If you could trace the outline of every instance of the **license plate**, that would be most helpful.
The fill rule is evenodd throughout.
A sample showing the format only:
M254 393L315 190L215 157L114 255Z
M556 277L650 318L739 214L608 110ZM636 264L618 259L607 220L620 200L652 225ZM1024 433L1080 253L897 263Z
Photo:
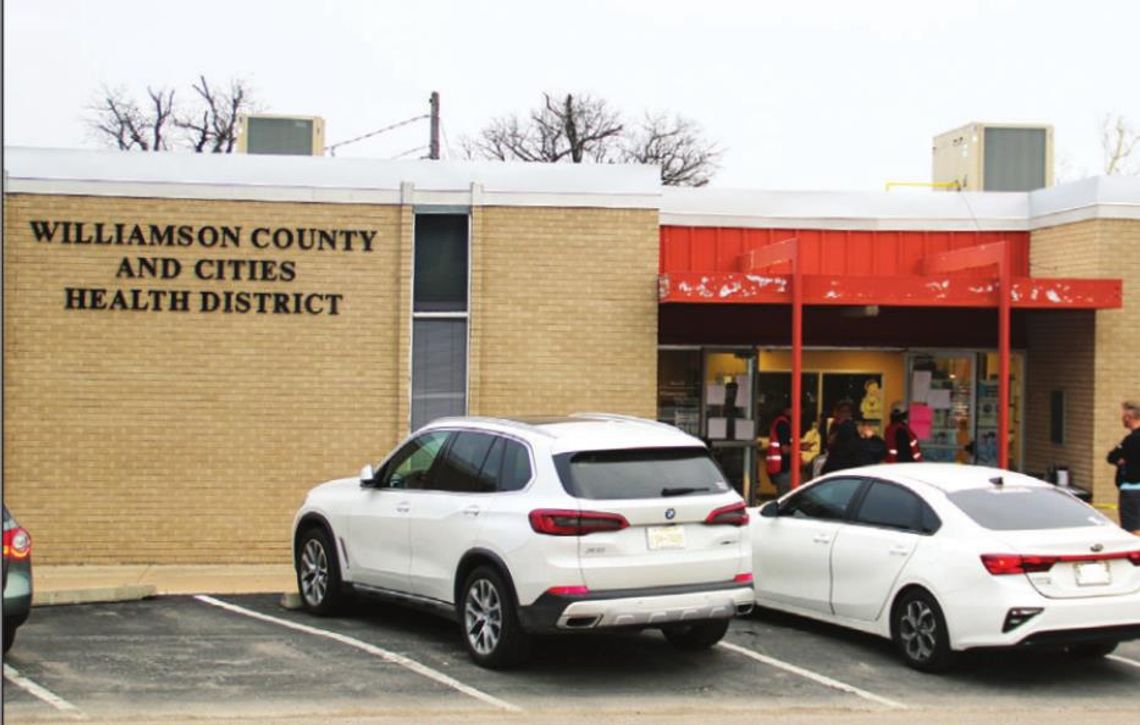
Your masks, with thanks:
M1075 578L1078 585L1083 586L1104 585L1109 584L1111 580L1108 562L1104 561L1092 561L1090 562L1080 562L1075 565Z
M683 549L685 545L684 529L680 526L674 525L669 526L655 526L647 528L647 535L648 547L650 550L673 549Z

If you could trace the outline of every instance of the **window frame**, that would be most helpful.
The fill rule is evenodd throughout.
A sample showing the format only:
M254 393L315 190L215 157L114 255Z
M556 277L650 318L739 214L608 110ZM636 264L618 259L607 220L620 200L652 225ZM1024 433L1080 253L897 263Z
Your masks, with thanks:
M879 478L866 478L866 485L860 492L849 515L849 522L855 525L927 536L932 536L942 528L942 520L926 500L918 493L912 489L899 483ZM876 523L860 520L860 515L867 498L874 487L879 485L900 490L918 500L919 504L919 515L918 520L907 527L895 526L883 523ZM923 528L923 522L928 511L936 525L929 532Z
M465 321L464 343L465 355L462 415L467 415L469 410L471 379L471 325L473 249L472 236L472 210L470 206L439 205L435 206L414 206L412 216L411 273L407 292L409 301L408 338L408 402L407 423L409 430L418 430L413 418L415 409L414 384L415 356L415 324L417 320L447 319ZM416 229L420 215L449 215L466 217L466 248L467 258L465 287L466 291L465 309L461 311L417 311L415 294L416 284ZM419 427L432 422L423 420Z
M781 518L822 522L844 523L852 521L853 513L861 502L869 483L868 479L858 476L838 475L832 478L828 478L801 490L781 503L777 510L777 516ZM855 481L858 485L847 504L842 516L835 518L823 518L815 516L806 516L797 517L790 510L792 505L814 489L830 484L834 484L842 481Z
M391 478L398 466L397 461L404 451L421 440L433 435L442 434L444 439L432 462L423 472L424 476L430 479L430 474L444 454L449 449L454 431L438 429L424 431L413 435L397 448L383 464L375 479L377 483L375 487L381 490L415 491L432 490L421 488L395 487L390 485Z

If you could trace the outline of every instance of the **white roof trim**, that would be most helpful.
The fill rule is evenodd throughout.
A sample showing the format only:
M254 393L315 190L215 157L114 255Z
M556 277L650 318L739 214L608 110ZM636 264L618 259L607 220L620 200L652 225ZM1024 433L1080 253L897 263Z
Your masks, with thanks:
M399 203L401 184L413 184L418 203L471 203L473 183L481 186L483 205L603 207L659 209L660 201L659 171L652 166L587 164L574 165L490 162L389 161L326 157L96 151L6 147L4 161L8 192L19 193L349 203Z
M660 223L666 225L812 229L970 231L1023 231L1094 219L1140 219L1140 177L1095 177L1031 192L801 192L661 187L655 166L583 164L577 165L489 162L387 161L348 158L97 151L13 147L5 149L5 191L15 193L336 203L399 204L402 188L411 185L410 203L429 204L660 209Z
M1115 176L1092 178L1031 192L815 192L795 192L664 188L660 217L664 225L805 229L970 231L1023 231L1094 219L1140 219L1140 178Z

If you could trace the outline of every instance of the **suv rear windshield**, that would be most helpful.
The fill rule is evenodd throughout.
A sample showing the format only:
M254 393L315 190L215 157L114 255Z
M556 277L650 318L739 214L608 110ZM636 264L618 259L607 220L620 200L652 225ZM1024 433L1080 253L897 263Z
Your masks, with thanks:
M586 499L638 499L725 492L729 490L723 474L710 457L705 448L665 448L588 451L560 454L554 457L555 466L566 491L573 496Z
M1111 522L1098 512L1064 492L1047 488L994 487L987 489L971 489L948 494L947 498L983 528L994 530L1025 530L1075 528L1107 524Z

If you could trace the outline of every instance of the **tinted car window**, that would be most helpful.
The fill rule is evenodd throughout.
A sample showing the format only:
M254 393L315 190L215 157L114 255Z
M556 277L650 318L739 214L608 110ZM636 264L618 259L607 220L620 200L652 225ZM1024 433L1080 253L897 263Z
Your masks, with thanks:
M947 498L978 524L984 528L994 530L1022 530L1071 528L1111 524L1110 520L1065 492L1050 488L1025 488L1006 486L995 486L991 488L965 490L948 494Z
M787 500L780 508L779 515L784 516L830 520L844 519L851 501L864 482L860 479L844 479L829 480L812 486Z
M417 437L410 441L394 455L385 468L383 485L387 487L415 489L425 488L427 484L425 479L449 434L444 431L433 431Z
M514 491L523 489L531 479L532 474L529 454L525 446L517 441L504 439L502 470L498 490L503 491Z
M497 440L495 436L486 433L465 431L457 434L445 454L437 469L432 472L430 489L459 492L484 492L493 490L493 477L488 480L480 476L493 445Z
M857 522L870 525L913 531L922 531L924 503L916 494L902 487L877 481L872 483L861 503L856 518Z
M633 499L720 492L729 490L722 473L710 457L705 448L682 448L628 449L604 451L587 451L555 455L555 465L565 489L573 496L589 499Z

